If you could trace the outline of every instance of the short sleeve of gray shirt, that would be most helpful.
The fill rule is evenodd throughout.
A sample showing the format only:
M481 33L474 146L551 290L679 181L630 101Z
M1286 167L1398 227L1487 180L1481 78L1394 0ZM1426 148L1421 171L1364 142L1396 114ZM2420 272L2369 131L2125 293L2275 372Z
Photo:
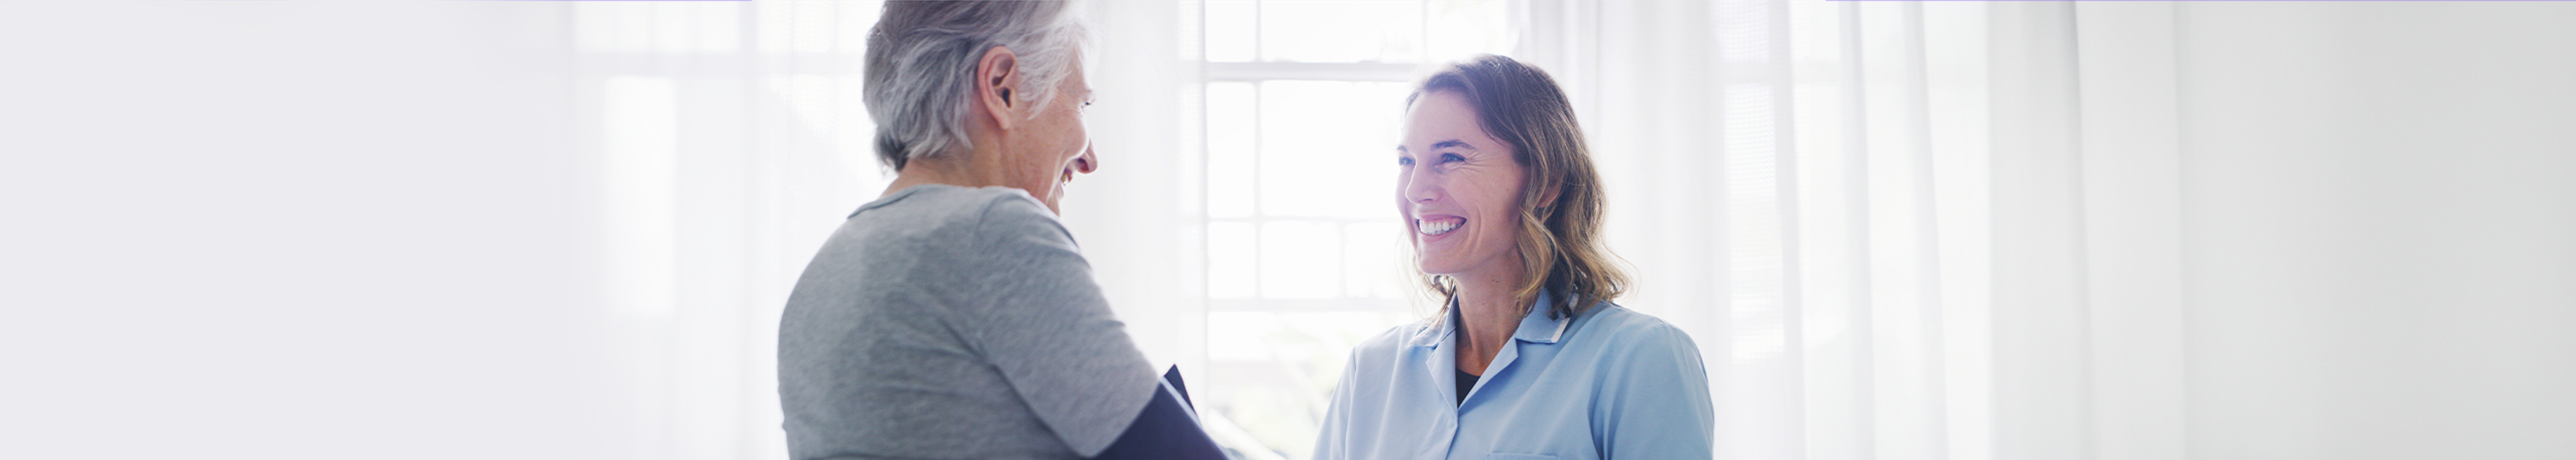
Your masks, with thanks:
M785 429L792 458L1072 458L1096 455L1115 440L1154 394L1156 375L1109 308L1070 234L1044 205L1017 188L926 185L908 188L859 208L829 239L798 280L782 318L778 367Z

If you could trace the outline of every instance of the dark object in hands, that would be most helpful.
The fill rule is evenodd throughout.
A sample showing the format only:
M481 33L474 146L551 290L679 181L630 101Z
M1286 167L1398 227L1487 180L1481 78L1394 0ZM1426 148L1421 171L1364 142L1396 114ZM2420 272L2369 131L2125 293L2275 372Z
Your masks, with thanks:
M1154 459L1203 460L1224 460L1228 458L1200 426L1182 379L1175 365L1163 376L1153 398L1136 419L1107 449L1092 459L1099 460Z

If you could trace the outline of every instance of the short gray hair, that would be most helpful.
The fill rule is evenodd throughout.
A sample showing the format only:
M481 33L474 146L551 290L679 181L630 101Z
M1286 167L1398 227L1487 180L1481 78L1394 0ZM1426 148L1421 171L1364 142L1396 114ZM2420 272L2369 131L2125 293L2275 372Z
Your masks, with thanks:
M967 130L976 96L971 89L977 66L986 51L997 46L1009 48L1017 55L1024 88L1037 88L1011 97L1032 102L1042 111L1056 96L1055 86L1074 70L1083 49L1089 45L1087 30L1067 0L1036 0L904 1L886 1L879 21L870 33L865 56L864 101L876 124L875 149L882 163L898 171L910 160L971 149Z

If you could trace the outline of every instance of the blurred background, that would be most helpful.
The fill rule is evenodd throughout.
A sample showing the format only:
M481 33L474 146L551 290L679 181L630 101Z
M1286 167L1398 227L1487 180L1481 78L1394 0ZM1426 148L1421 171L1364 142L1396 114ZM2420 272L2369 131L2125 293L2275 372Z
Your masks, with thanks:
M1394 209L1392 148L1408 82L1430 66L1476 53L1504 54L1549 70L1574 100L1610 192L1609 241L1640 281L1621 303L1687 329L1709 363L1722 459L2576 459L2576 250L2576 15L2571 3L1831 2L1801 0L1125 0L1085 3L1100 45L1087 62L1100 102L1087 115L1104 169L1071 183L1063 214L1141 348L1188 374L1212 434L1245 459L1305 459L1350 344L1435 311L1413 282ZM878 2L0 2L0 457L759 459L784 457L774 380L775 330L786 292L825 235L888 180L870 152L857 63Z

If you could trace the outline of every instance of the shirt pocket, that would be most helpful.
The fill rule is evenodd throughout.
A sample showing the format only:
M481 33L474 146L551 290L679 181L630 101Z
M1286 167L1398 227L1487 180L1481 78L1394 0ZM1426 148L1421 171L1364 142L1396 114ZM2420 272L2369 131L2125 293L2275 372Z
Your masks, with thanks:
M1551 455L1531 454L1515 454L1493 453L1488 455L1487 460L1557 460L1559 457Z

